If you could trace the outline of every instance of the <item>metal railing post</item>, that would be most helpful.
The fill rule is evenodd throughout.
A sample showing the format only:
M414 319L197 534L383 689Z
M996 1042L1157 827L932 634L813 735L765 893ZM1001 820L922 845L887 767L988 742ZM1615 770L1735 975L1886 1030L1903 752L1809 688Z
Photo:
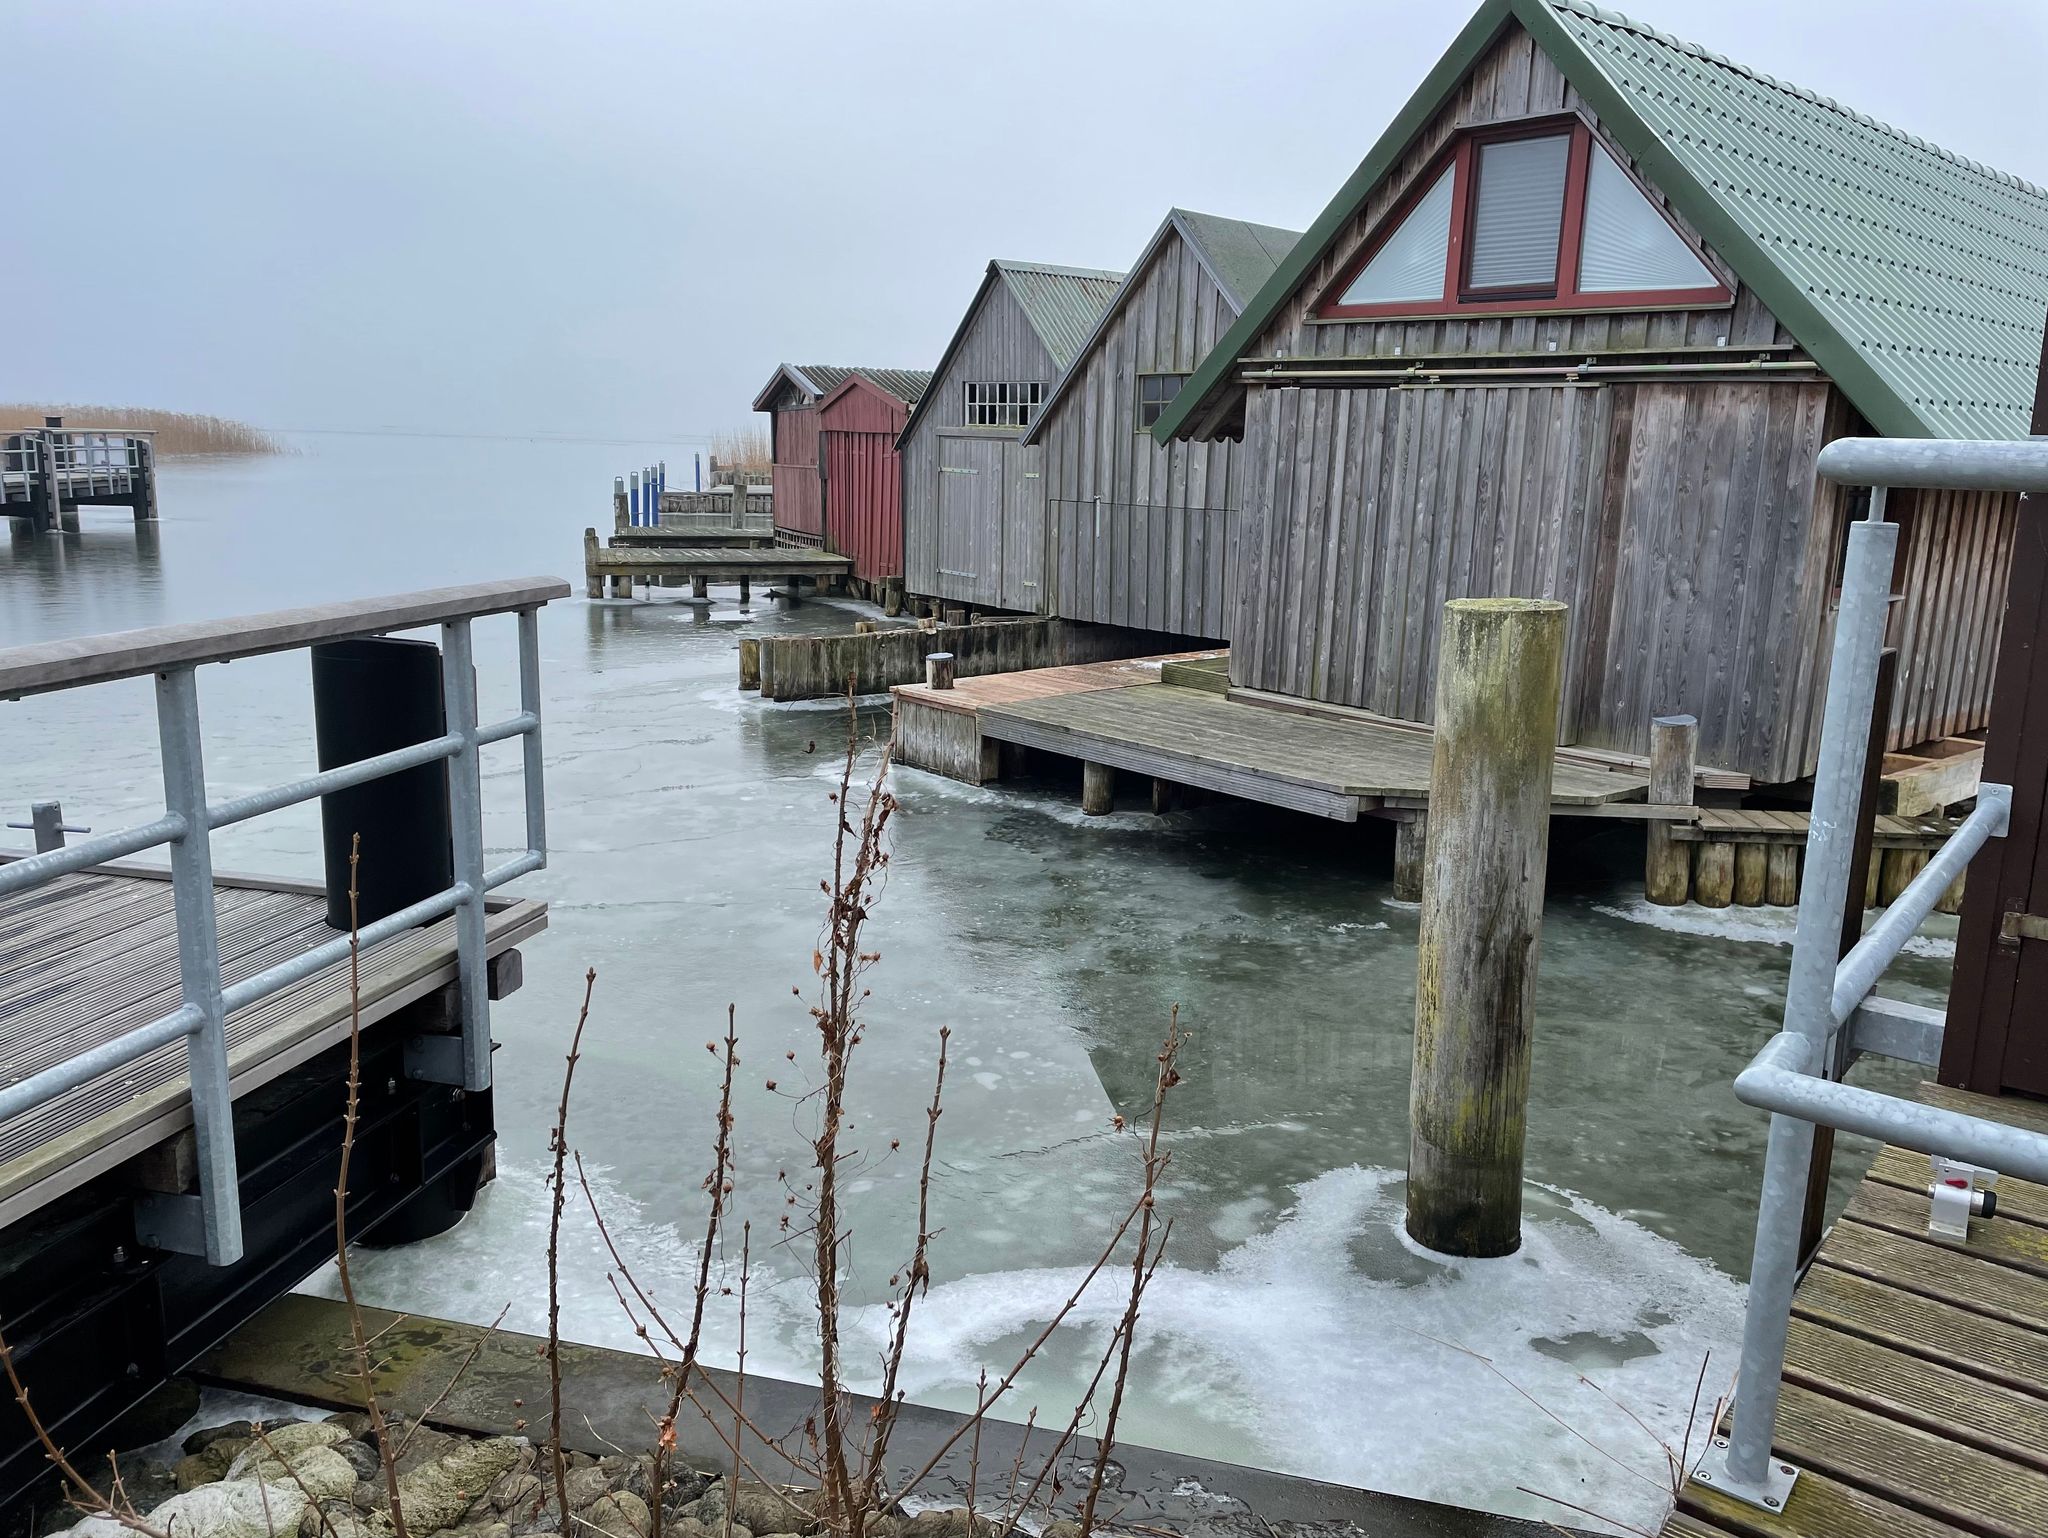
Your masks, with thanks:
M490 1085L490 1047L487 990L487 948L476 687L469 620L461 619L442 624L443 693L448 734L462 738L463 747L447 760L454 875L458 888L467 888L454 912L457 939L464 1089L481 1090Z
M1886 490L1873 488L1870 518L1851 524L1825 697L1821 743L1783 1025L1803 1041L1808 1072L1817 1064L1836 1025L1833 998L1841 919L1846 898L1867 742L1899 527L1882 521ZM1712 1486L1767 1510L1781 1510L1796 1475L1771 1456L1792 1298L1797 1279L1800 1234L1814 1129L1810 1121L1773 1114L1769 1131L1731 1435L1721 1459L1710 1458L1697 1477Z
M538 868L545 868L547 851L541 724L541 689L537 609L524 609L517 616L521 710L532 717L534 723L523 736L523 776L527 849L539 858Z
M213 1265L228 1265L242 1258L243 1242L215 903L195 670L188 666L157 674L156 690L166 810L183 820L183 830L171 844L172 881L178 937L182 1002L198 1019L186 1042L197 1153L199 1198L206 1258Z

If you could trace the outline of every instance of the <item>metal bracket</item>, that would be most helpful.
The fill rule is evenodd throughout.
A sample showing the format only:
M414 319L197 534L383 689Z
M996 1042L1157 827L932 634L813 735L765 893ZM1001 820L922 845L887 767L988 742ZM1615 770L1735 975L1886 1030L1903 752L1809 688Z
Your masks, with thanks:
M1773 1512L1784 1512L1801 1471L1773 1456L1766 1465L1765 1483L1759 1487L1740 1482L1727 1469L1729 1439L1724 1437L1716 1437L1707 1456L1693 1472L1692 1477L1698 1483L1740 1502Z
M187 1194L150 1193L136 1197L133 1209L134 1225L138 1243L147 1248L165 1252L204 1257L207 1253L204 1212L200 1196Z
M461 1086L465 1081L465 1058L463 1037L455 1034L421 1034L408 1037L404 1045L403 1072L407 1079L422 1082Z
M2048 940L2048 918L2018 911L2007 911L2002 917L1998 938L2003 943L2015 946L2022 940Z
M1867 1053L1928 1066L1939 1064L1945 1028L1945 1011L1872 995L1865 998L1844 1027L1850 1061Z

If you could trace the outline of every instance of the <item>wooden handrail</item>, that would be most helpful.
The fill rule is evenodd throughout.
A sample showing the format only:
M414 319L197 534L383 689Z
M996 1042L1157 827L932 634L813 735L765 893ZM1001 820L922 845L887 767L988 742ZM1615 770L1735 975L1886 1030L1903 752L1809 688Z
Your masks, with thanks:
M535 608L571 593L568 583L549 576L435 588L411 593L282 610L234 618L162 626L59 640L0 650L0 700L307 646L316 642L400 631L453 620Z

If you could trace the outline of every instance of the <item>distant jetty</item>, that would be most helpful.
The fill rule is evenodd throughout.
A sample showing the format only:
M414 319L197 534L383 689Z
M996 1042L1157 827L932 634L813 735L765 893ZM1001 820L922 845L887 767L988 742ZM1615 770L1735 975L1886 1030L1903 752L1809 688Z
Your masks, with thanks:
M244 423L210 415L127 406L0 403L0 422L39 422L52 415L87 428L117 424L127 430L145 430L154 434L155 452L161 457L275 454L289 452L285 444L270 433Z

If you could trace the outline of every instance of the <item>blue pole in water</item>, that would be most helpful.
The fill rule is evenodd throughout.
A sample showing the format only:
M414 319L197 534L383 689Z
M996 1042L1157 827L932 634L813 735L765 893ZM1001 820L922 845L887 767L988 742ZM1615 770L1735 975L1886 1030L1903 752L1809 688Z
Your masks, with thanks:
M702 458L701 453L693 453L694 471L694 490L701 493L702 489Z
M635 470L631 476L630 510L629 523L633 526L639 526L641 521L640 509L641 501L640 473Z

